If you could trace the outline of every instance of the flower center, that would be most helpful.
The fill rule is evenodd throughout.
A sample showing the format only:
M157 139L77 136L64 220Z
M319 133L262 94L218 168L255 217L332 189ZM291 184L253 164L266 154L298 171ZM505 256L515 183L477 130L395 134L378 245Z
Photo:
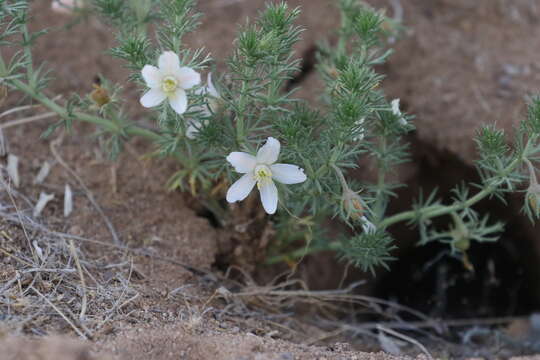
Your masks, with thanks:
M266 184L271 181L272 173L269 167L265 165L258 165L255 167L254 174L254 178L257 182L257 186L259 189Z
M167 76L163 79L162 84L162 89L165 93L169 94L174 93L178 86L178 81L172 76Z

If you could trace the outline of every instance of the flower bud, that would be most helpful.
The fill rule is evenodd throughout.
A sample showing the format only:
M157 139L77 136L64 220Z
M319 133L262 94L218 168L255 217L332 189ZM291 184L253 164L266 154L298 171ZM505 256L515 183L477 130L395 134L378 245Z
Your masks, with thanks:
M90 97L99 107L101 107L109 103L111 100L109 95L107 89L106 89L100 85L94 84L94 90L91 92Z
M452 217L454 221L454 227L450 230L450 234L452 238L451 245L453 249L458 251L464 254L470 247L470 234L469 230L465 224L464 224L462 219L456 213L451 213Z
M470 239L467 237L455 237L452 242L452 245L453 247L461 252L466 252L470 247Z
M348 218L352 218L353 220L357 220L363 217L364 213L364 208L362 204L362 200L359 195L347 187L344 189L342 197L342 203Z
M534 167L528 159L524 159L529 171L529 186L526 193L525 202L526 200L525 206L529 208L530 212L536 217L540 217L540 186L538 183Z
M361 219L364 215L364 207L363 202L360 196L355 192L350 189L340 169L336 166L332 164L331 167L335 170L342 187L343 191L342 198L342 205L348 218L352 218L353 220L357 220Z
M540 216L540 186L538 185L530 185L526 193L526 199L530 208L537 218L538 217Z

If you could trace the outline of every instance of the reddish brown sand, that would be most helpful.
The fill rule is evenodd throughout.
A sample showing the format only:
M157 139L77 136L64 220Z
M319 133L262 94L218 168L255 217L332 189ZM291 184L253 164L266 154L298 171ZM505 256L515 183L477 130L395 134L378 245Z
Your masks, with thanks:
M418 137L436 148L450 151L469 162L474 158L472 136L479 125L495 121L507 130L516 124L523 109L523 97L537 88L540 77L539 6L530 1L520 1L466 0L402 0L405 24L410 28L404 38L397 43L396 53L382 70L389 76L383 85L390 96L401 98L408 111L417 116ZM350 346L337 344L331 348L303 345L272 338L265 333L254 335L257 329L226 327L209 315L202 315L204 301L213 294L198 277L176 265L151 258L134 256L133 261L141 276L133 281L141 295L136 301L136 320L115 322L95 336L93 343L81 343L56 337L34 340L0 337L0 358L8 360L173 359L256 359L260 360L319 359L398 359L382 353L372 354L352 350ZM116 182L111 181L111 164L96 155L98 147L86 136L93 130L87 126L76 126L74 134L65 138L60 150L68 163L78 172L92 191L127 245L144 246L155 254L207 270L214 262L220 238L219 232L190 208L188 197L164 191L163 185L176 168L173 161L139 159L150 148L137 139L118 161ZM55 78L51 91L68 96L73 90L83 94L88 92L97 73L116 81L124 81L126 74L118 61L113 61L102 52L114 43L109 30L93 18L73 27L68 36L51 34L41 39L36 47L37 61L47 60L53 67ZM204 46L211 51L221 70L239 24L259 10L263 1L237 1L214 0L202 2L201 8L205 13L204 23L199 32L189 37L191 44ZM51 159L48 140L38 140L46 125L31 125L6 130L11 150L22 159L21 174L34 174L41 161ZM299 22L308 28L298 49L301 55L319 40L332 35L330 30L339 21L330 0L293 0L290 5L302 5L303 13ZM92 207L82 196L76 196L76 211L64 226L67 231L91 238L110 241L109 234ZM50 13L47 0L34 3L33 27L57 26L71 20L64 16ZM316 103L320 91L312 91L320 82L311 73L305 81L306 89L299 94ZM65 172L57 165L47 182L56 185L59 196L66 177ZM128 87L126 95L131 97L136 121L144 118L144 111L138 110L136 89ZM166 296L170 291L189 284L188 300ZM31 184L31 175L23 178L22 191L37 196L39 189ZM98 246L85 246L84 251L106 257L106 251ZM57 201L49 212L50 217L61 212L61 204ZM392 8L387 1L374 1L374 6ZM19 98L12 93L6 105L14 105Z

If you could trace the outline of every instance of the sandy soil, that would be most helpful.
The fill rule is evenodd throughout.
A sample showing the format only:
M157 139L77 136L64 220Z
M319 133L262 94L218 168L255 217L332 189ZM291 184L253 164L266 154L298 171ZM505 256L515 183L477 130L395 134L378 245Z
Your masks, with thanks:
M73 134L64 138L60 150L67 163L82 177L117 230L126 245L145 249L151 256L136 255L123 257L133 262L137 275L132 280L132 285L140 295L130 306L130 311L95 335L90 344L56 337L39 340L0 337L0 346L6 359L82 360L89 359L277 359L398 359L382 353L363 353L344 343L321 347L300 344L313 337L313 331L288 337L263 321L218 316L224 303L211 297L216 287L210 278L195 274L177 263L182 263L204 270L210 270L228 234L222 233L197 214L197 207L187 195L166 192L162 186L175 170L175 162L140 159L150 148L142 141L134 140L115 165L105 159L94 141L87 136L94 130L85 126L77 126ZM452 152L469 164L474 156L472 136L479 125L493 121L510 130L522 113L524 96L536 88L540 77L540 64L538 60L540 27L537 20L540 8L533 0L506 1L478 0L473 4L467 0L402 0L404 22L409 28L407 35L397 43L396 53L382 71L386 73L385 88L391 97L401 97L408 111L417 115L417 137L437 150ZM127 73L103 52L114 43L109 30L95 20L91 19L71 28L69 36L48 35L39 41L36 48L37 60L50 62L57 72L51 92L69 95L73 90L83 94L90 91L95 77L99 73L114 81L123 81ZM190 38L190 43L207 47L217 60L218 69L222 69L224 57L228 54L239 23L259 10L264 1L239 1L211 0L200 4L205 17L202 29ZM23 180L21 191L34 199L44 188L62 198L63 183L73 181L60 166L55 166L44 187L32 185L31 180L42 161L52 159L48 140L37 140L47 124L16 127L6 131L11 151L21 157ZM107 242L112 241L109 232L80 188L76 188L76 211L65 223L61 218L61 201L56 199L46 211L49 223L70 233ZM298 49L299 54L308 56L316 41L331 35L330 31L338 20L331 0L293 0L290 5L302 5L303 13L300 22L308 28ZM49 12L47 0L34 3L33 27L37 28L67 24L71 19ZM112 262L122 258L122 254L111 254L103 246L86 244L81 247L90 257ZM314 74L308 74L305 83L309 89L319 83ZM319 94L315 92L303 90L300 94L315 103ZM373 1L373 5L387 7L390 13L395 10L390 1ZM53 332L71 333L65 325L52 327ZM136 89L128 88L126 94L134 99L134 110L137 97ZM144 119L144 111L133 110L136 120ZM7 106L16 104L20 99L11 94ZM414 169L408 176L415 177Z

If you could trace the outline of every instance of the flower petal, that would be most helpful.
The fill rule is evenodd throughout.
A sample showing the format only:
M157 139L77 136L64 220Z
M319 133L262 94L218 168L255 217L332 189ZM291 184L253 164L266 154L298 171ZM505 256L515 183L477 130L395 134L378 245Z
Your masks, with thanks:
M264 145L258 150L257 157L257 163L265 164L269 165L274 163L277 161L280 151L280 142L276 139L272 137L269 137Z
M401 115L400 106L400 100L399 98L391 101L391 105L393 114L397 116L399 116Z
M272 178L277 181L284 184L295 184L303 182L307 179L303 169L295 165L287 164L275 164L270 166L272 174Z
M278 194L277 189L273 181L269 181L259 188L260 196L261 201L265 210L269 214L273 214L276 212L278 200Z
M173 75L178 73L180 69L180 61L178 55L171 51L166 51L159 56L158 63L159 68L163 74L168 75Z
M166 96L166 94L159 88L155 88L151 89L141 97L140 101L141 105L147 108L153 107L158 105L165 100Z
M176 73L175 71L175 76L178 80L180 87L184 89L189 89L201 83L201 77L199 73L192 69L188 67L180 67Z
M227 192L226 199L230 204L235 202L244 200L249 194L255 185L256 182L254 178L252 173L245 174L230 187Z
M217 98L221 97L220 96L217 90L213 84L212 79L212 75L210 72L207 77L207 87L206 85L207 93L211 96Z
M242 152L231 152L226 158L229 163L234 167L236 172L241 173L247 173L253 171L256 165L256 161L255 157L249 154Z
M181 115L182 114L187 110L187 96L185 90L178 88L173 95L169 96L169 101L170 105L174 110L176 112Z
M161 84L162 77L161 73L157 67L150 65L145 65L142 70L142 76L148 87L153 88L159 87Z

